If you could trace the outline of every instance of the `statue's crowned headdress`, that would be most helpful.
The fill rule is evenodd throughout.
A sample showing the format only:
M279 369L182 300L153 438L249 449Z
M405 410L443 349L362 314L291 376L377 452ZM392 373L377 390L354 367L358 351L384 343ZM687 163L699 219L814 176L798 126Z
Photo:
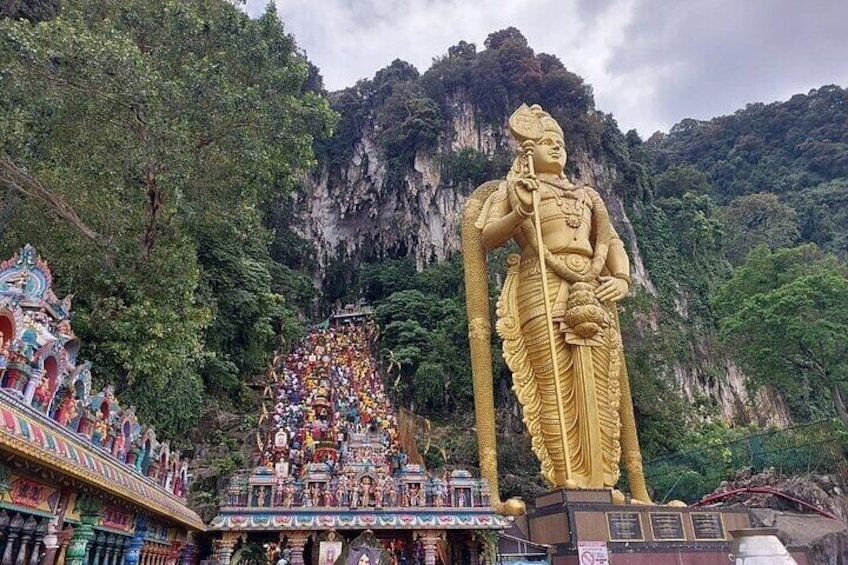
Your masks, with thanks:
M510 131L519 143L527 141L537 141L542 138L544 134L549 132L556 133L563 138L563 131L555 119L538 105L529 106L522 104L513 114L509 120Z

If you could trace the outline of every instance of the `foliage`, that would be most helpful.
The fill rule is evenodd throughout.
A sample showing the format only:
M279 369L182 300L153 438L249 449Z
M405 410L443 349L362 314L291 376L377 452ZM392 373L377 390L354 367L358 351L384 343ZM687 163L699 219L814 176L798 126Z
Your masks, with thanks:
M24 19L34 23L45 21L55 18L60 13L60 0L7 0L0 5L0 18Z
M722 481L732 480L741 474L749 476L769 469L781 477L811 473L840 473L843 466L844 426L837 422L824 420L783 429L759 430L748 427L729 427L718 424L708 424L694 429L686 434L686 448L677 453L645 462L645 473L649 484L654 489L654 499L657 503L679 498L688 503L696 502L719 488Z
M197 418L204 390L237 397L240 383L263 367L280 326L291 328L297 312L283 299L293 279L269 254L272 235L263 225L263 205L286 197L294 185L295 174L312 163L311 140L327 133L333 119L325 101L309 89L319 83L272 10L254 21L226 0L160 3L83 1L65 4L60 17L35 25L25 20L0 20L0 80L4 94L0 102L0 183L5 219L1 251L6 256L27 241L34 244L56 269L59 292L76 292L76 328L99 382L116 381L120 392L138 404L139 414L171 437L183 435Z
M663 367L672 337L669 332L658 332L648 338L644 335L645 317L650 315L651 301L642 290L636 296L630 298L621 308L620 317L628 371L641 451L646 458L658 457L675 451L682 443L687 426L681 426L691 409L687 409L679 390L665 378Z
M790 194L786 196L787 203L796 211L800 241L816 243L822 249L836 254L844 259L848 259L848 178L839 178L813 187L796 194Z
M497 153L491 156L472 148L467 147L446 155L444 159L442 182L449 187L458 187L465 195L469 194L478 186L487 180L505 177L506 173L510 167L513 156L505 152Z
M720 423L704 425L686 432L684 443L686 451L648 462L645 466L646 479L654 492L654 497L657 502L664 503L674 499L681 499L690 503L700 499L714 490L720 481L731 477L735 471L746 464L739 455L745 446L739 440L750 434L750 430L744 427L732 428Z
M734 199L720 214L723 226L725 250L729 260L736 265L741 264L751 250L761 245L771 248L791 247L798 240L797 214L793 208L781 202L774 193L756 193Z
M467 348L464 338L466 324L464 306L454 298L444 298L417 290L405 290L394 293L377 305L376 316L382 327L381 346L388 356L389 366L393 368L388 375L392 391L400 402L425 415L444 415L471 408L471 384Z
M660 198L682 198L685 194L690 193L697 195L702 195L709 194L712 190L708 176L704 173L693 167L688 165L674 165L655 177L655 195Z
M733 114L708 121L684 120L673 127L668 135L653 139L657 169L661 172L678 165L688 165L708 175L717 197L723 201L765 190L781 194L795 192L831 180L848 176L848 91L837 86L832 85L809 91L807 95L797 94L787 101L768 104L751 104Z
M795 248L771 251L764 247L757 248L715 297L716 307L721 316L721 333L726 342L733 344L743 367L755 383L771 384L783 393L796 418L807 419L825 414L833 416L836 397L848 383L848 349L844 346L848 338L848 265L832 256L825 255L812 244Z
M470 368L467 348L465 307L462 293L463 279L461 264L457 256L448 261L436 264L418 273L410 259L386 261L378 264L365 264L359 271L359 287L364 297L375 305L376 318L381 327L380 345L385 357L385 370L390 390L398 402L424 415L445 416L472 407Z

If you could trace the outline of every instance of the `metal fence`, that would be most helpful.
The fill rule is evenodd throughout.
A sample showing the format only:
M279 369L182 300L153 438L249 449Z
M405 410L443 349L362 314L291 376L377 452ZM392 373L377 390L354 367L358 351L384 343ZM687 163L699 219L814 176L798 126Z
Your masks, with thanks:
M649 461L644 466L647 481L654 491L654 499L660 502L676 499L691 503L712 492L725 480L731 479L741 469L750 469L755 474L771 468L779 476L789 476L808 473L832 475L843 487L848 486L848 465L845 455L848 450L848 433L842 425L829 420L805 424L782 429L757 433L741 439L700 446L696 449Z

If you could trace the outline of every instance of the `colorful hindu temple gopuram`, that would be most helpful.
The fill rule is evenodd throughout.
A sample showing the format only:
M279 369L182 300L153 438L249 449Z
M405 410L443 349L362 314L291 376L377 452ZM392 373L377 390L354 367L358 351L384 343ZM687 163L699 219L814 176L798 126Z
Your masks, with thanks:
M265 548L271 560L282 554L291 565L331 565L341 556L344 563L444 564L477 565L479 558L489 558L483 542L496 540L496 533L510 526L513 519L493 512L488 484L460 468L438 475L427 472L387 396L374 351L376 328L366 308L349 306L332 317L326 327L313 329L289 354L278 359L272 371L273 384L266 389L267 404L259 418L263 426L258 439L259 448L255 468L231 478L220 513L211 523L210 530L221 534L214 544L213 559L227 565L249 546ZM373 541L370 546L362 540L364 535Z
M92 395L90 363L77 360L80 344L71 327L71 297L59 300L51 289L52 272L30 245L0 266L0 565L186 565L197 562L197 534L206 530L202 520L185 505L187 463L164 442L157 441L154 430L139 423L132 407L120 407L110 386Z

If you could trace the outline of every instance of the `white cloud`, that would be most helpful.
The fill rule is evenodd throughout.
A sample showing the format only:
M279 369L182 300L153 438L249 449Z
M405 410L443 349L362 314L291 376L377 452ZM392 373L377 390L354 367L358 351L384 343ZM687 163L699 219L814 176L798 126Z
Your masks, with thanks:
M593 87L598 109L613 113L623 130L635 128L644 136L689 117L704 119L743 107L747 102L778 100L829 83L848 85L848 36L842 28L848 17L848 3L843 0L821 0L807 7L792 0L711 0L707 2L686 0L562 0L554 3L524 0L279 0L277 8L284 25L321 71L328 89L335 90L372 76L396 58L411 62L422 72L451 46L463 40L481 45L489 33L512 26L522 31L535 51L554 54ZM263 11L266 0L247 0L247 11L255 16Z

